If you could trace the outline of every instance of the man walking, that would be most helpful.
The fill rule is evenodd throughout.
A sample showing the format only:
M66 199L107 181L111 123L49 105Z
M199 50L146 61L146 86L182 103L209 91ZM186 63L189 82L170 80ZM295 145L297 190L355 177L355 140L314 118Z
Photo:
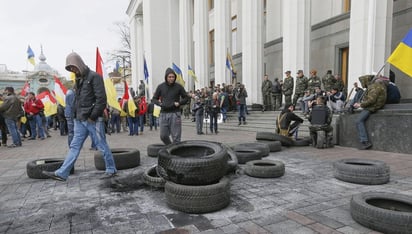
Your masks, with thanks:
M157 88L154 94L152 99L155 104L161 106L160 121L160 137L164 144L167 145L172 144L172 141L170 139L170 134L172 137L173 143L178 143L181 141L181 136L182 126L180 106L187 104L190 98L184 88L184 87L177 83L176 82L176 74L173 69L167 67L165 74L165 82L161 83Z
M69 151L62 166L57 170L53 172L43 171L43 174L53 179L62 181L66 180L78 157L81 149L88 135L90 135L92 139L96 144L97 148L101 151L105 162L106 169L104 174L101 179L111 178L117 175L117 171L115 165L112 153L106 141L105 135L103 114L107 104L107 99L103 80L101 76L95 72L90 70L84 63L81 57L77 53L73 52L66 57L66 70L73 72L76 76L75 91L75 97L73 105L74 131L74 136L70 144Z

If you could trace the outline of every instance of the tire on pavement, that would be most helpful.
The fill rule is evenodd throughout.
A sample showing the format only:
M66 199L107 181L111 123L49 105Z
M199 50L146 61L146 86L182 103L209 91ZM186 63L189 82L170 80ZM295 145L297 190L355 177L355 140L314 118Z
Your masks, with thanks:
M293 142L293 146L309 146L311 144L311 140L309 139L304 138L300 139L292 140Z
M269 148L270 152L276 152L281 151L281 142L279 141L263 140L259 140L256 142L267 144Z
M350 204L350 212L353 219L360 224L371 229L384 233L412 233L412 197L400 194L377 192L367 192L352 196Z
M111 150L116 167L117 170L127 169L136 167L140 165L140 152L138 149L130 148L112 148ZM94 160L95 166L97 170L105 170L105 163L103 157L102 152L98 151L94 154Z
M263 159L262 158L261 154L262 155L260 151L256 149L242 149L238 150L234 150L235 153L237 157L239 165L240 164L244 164L250 161Z
M247 149L255 149L260 151L262 157L268 156L270 152L270 148L269 148L268 144L263 143L259 142L251 142L249 143L240 143L233 146L233 150L238 151L244 150Z
M238 166L238 159L235 152L229 147L226 147L228 157L227 168L227 174L235 172Z
M28 162L26 166L26 171L27 175L29 178L38 179L48 179L49 177L42 174L42 171L54 171L60 168L64 161L64 159L51 158L48 158L44 159L39 159L33 160ZM70 170L70 174L74 174L74 167Z
M253 160L255 161L250 161L246 163L245 172L248 175L253 177L264 178L275 178L283 176L285 172L285 165L284 163L280 161L268 160Z
M166 181L166 180L157 174L157 169L156 171L157 164L155 164L144 171L143 175L143 179L144 183L152 187L157 188L164 188Z
M273 137L274 137L274 139L281 142L282 146L287 146L285 147L293 146L293 140L291 138L281 135L275 133Z
M256 140L263 140L272 141L276 141L277 139L275 135L277 135L276 133L270 132L257 132L256 135Z
M166 146L163 144L151 144L147 146L147 155L150 157L156 157L158 156L158 152L163 148Z
M188 213L206 213L215 211L220 210L224 208L229 205L230 201L230 189L229 178L223 177L216 183L208 185L200 185L194 186L177 184L170 181L167 181L165 185L165 192L167 205L172 209Z
M157 171L160 176L175 183L186 185L205 185L218 182L227 172L227 165L228 157L226 148L219 143L215 142L195 140L190 141L185 141L175 144L169 145L159 151Z
M390 176L390 169L385 162L376 160L352 158L350 159L343 159L336 161L333 165L335 178L343 181L352 183L370 185L375 185L384 184L389 182Z

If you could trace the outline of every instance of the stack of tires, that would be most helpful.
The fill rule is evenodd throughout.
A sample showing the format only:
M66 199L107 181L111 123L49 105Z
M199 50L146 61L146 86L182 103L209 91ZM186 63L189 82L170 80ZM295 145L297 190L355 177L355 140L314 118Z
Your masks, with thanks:
M176 210L188 213L206 213L216 211L225 208L230 202L230 187L228 178L224 177L228 170L228 156L226 147L219 143L207 141L185 141L180 143L167 146L159 151L158 158L157 173L166 180L165 186L166 202L169 207Z

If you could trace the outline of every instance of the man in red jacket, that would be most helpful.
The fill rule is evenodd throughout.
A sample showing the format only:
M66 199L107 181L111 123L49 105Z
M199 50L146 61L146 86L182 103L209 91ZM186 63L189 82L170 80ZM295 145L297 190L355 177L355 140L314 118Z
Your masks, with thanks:
M40 99L36 99L35 94L34 92L29 92L27 99L24 104L24 109L26 113L29 123L31 130L31 136L28 140L35 140L37 136L42 140L46 139L45 138L45 133L43 128L42 119L40 113L42 111L44 111L44 106ZM38 130L38 135L37 132L37 128Z

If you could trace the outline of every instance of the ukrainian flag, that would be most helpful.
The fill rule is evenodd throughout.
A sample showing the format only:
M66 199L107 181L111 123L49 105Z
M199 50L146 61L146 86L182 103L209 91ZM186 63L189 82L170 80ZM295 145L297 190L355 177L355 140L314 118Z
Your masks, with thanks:
M198 82L197 76L195 74L193 70L189 64L188 66L188 75L191 76L192 76L192 77L196 83L197 82Z
M387 60L387 62L388 62L409 76L412 77L412 29L410 29L406 36L403 39L396 48Z
M185 82L182 77L182 72L181 70L176 64L172 63L172 68L175 72L177 76L176 78L176 82L183 86L184 88L185 86Z
M35 65L35 61L34 57L35 57L34 53L30 46L28 46L27 53L28 57L27 57L29 62L34 66Z

